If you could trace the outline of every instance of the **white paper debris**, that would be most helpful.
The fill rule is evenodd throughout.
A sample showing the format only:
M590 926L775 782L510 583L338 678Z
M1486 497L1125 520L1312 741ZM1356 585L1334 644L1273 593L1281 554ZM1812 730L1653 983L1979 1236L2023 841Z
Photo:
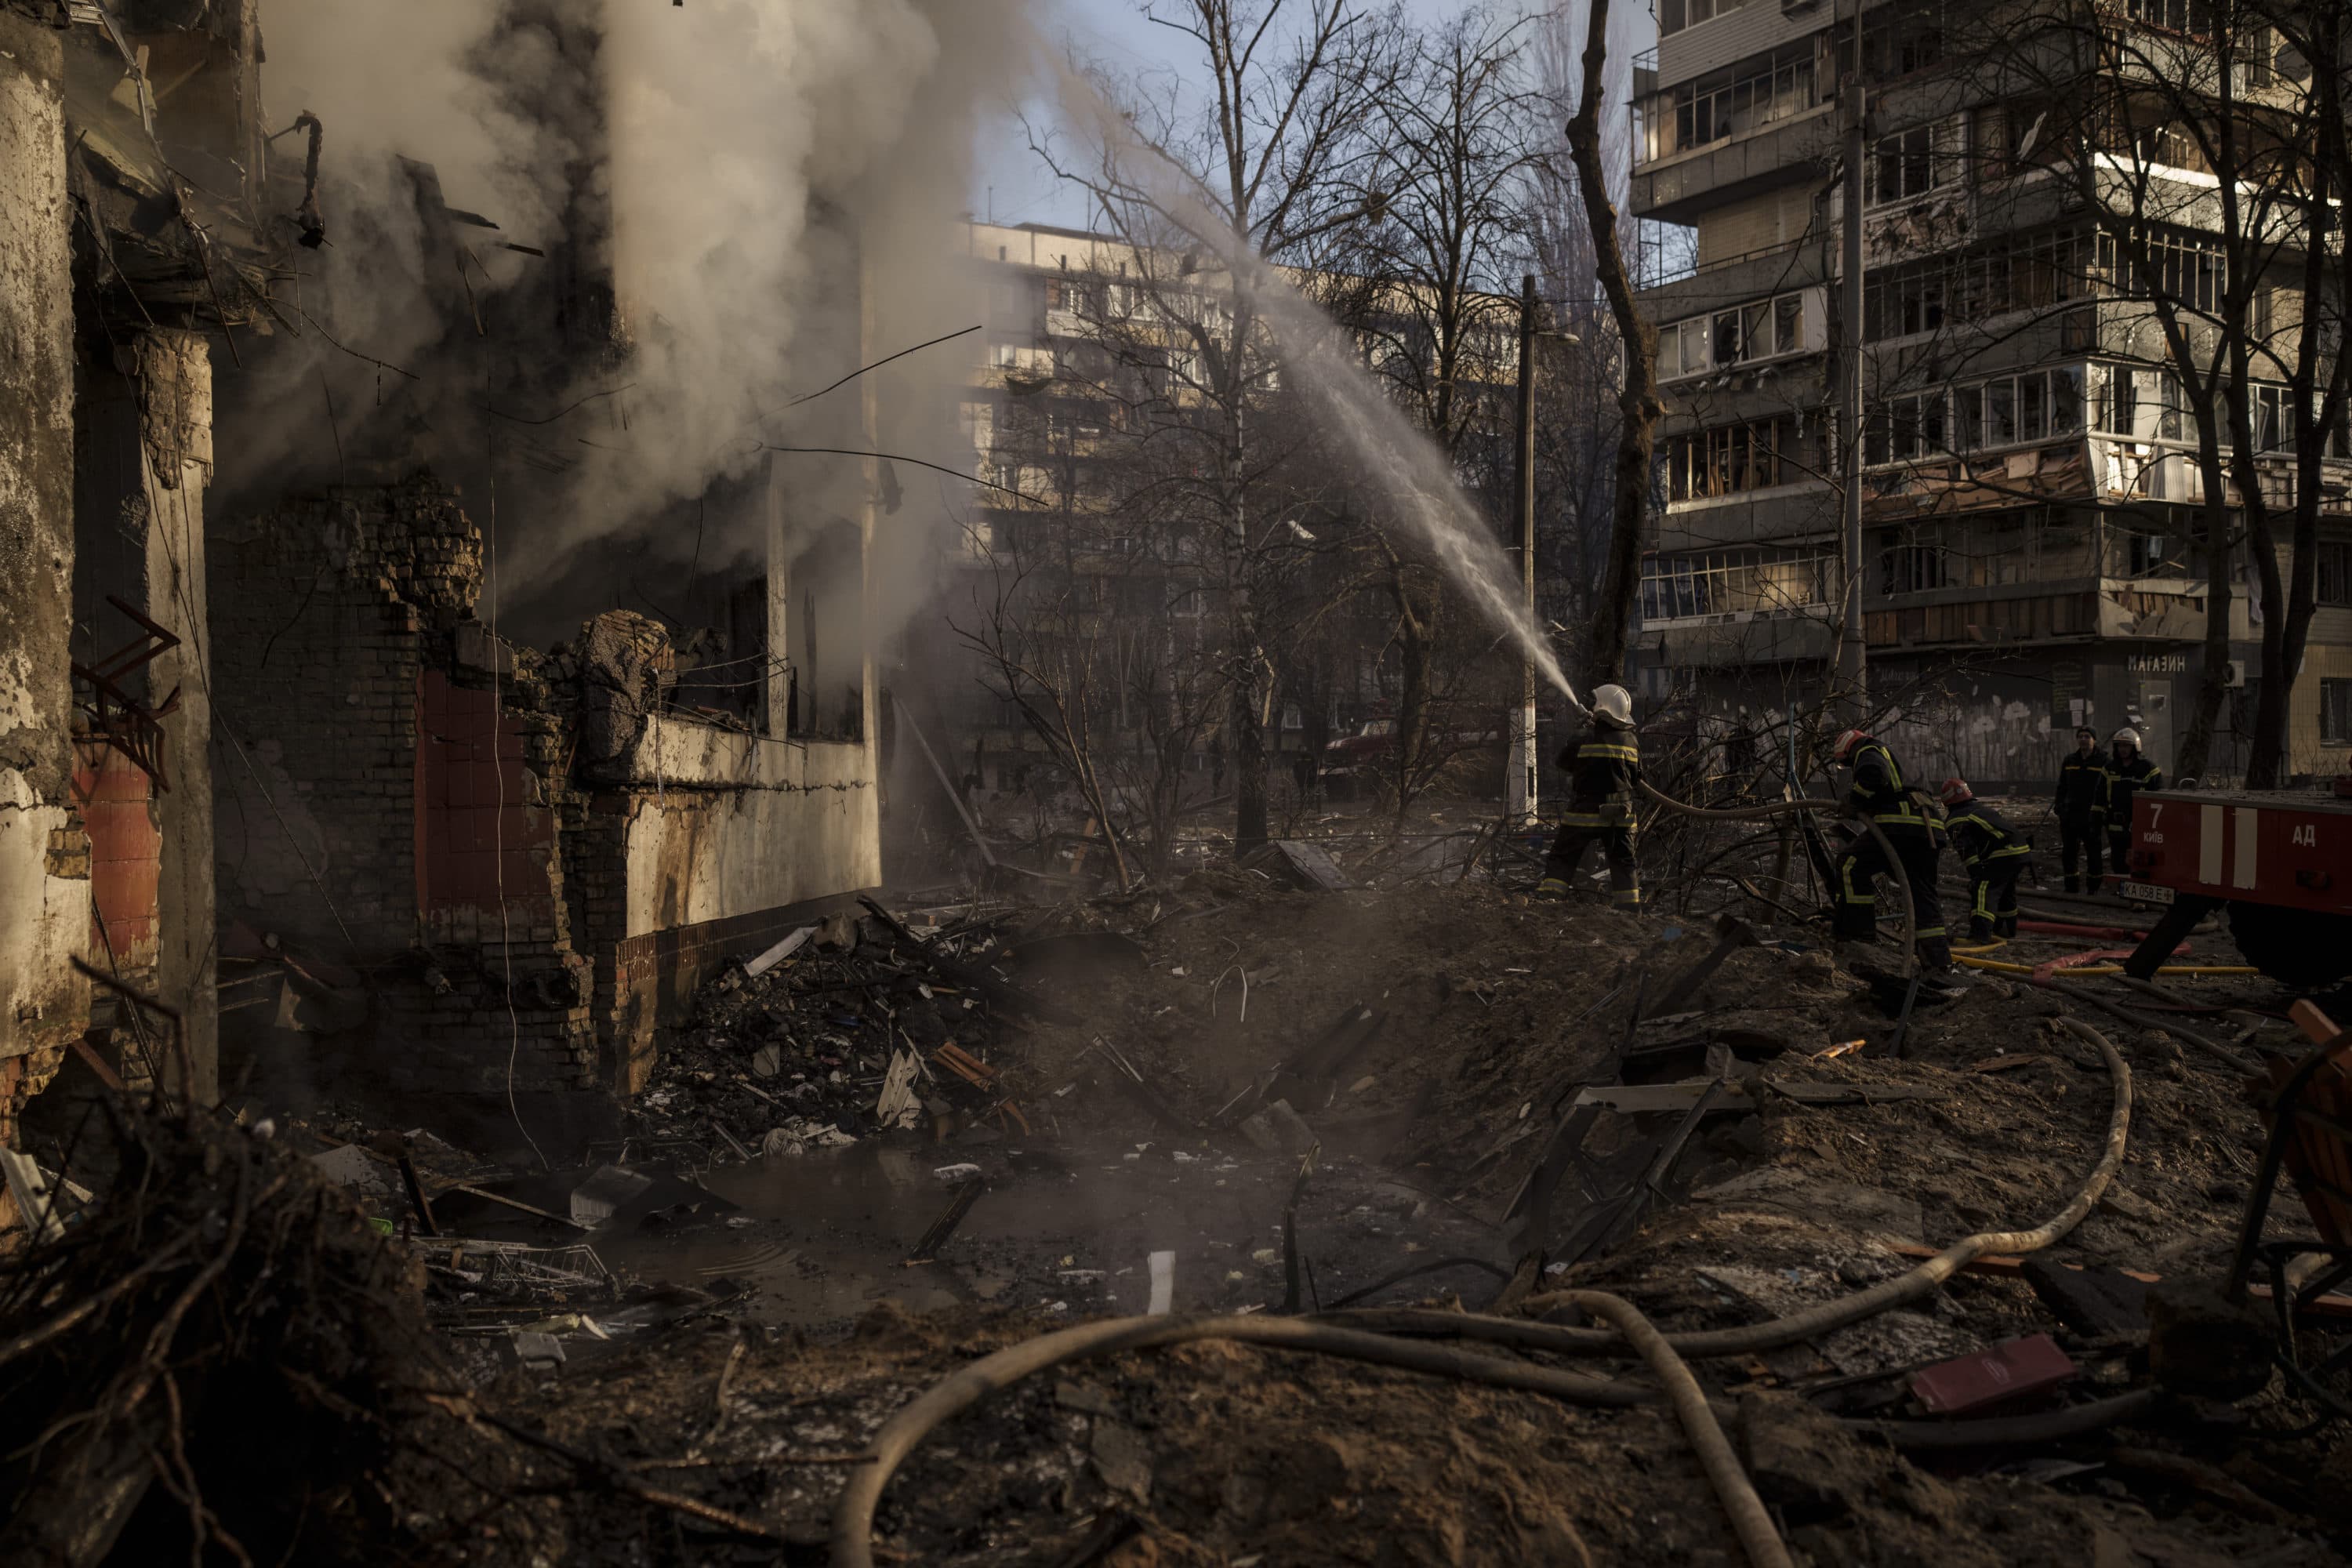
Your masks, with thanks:
M1151 1315L1166 1315L1171 1310L1176 1254L1173 1250L1150 1252L1148 1260L1151 1283L1147 1314Z

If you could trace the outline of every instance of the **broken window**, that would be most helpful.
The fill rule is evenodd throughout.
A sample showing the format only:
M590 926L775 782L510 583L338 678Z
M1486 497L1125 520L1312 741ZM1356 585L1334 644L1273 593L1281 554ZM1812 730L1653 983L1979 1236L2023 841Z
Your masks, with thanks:
M2352 744L2352 679L2323 678L2320 681L2319 726L2322 745L2336 746Z
M1885 530L1880 533L1881 594L1885 595L1929 591L1950 585L1951 579L1945 550L1938 544L1916 542L1910 530Z
M1878 9L1870 17L1864 35L1864 76L1873 82L1932 68L1945 59L1941 10L1939 0L1930 0L1910 6L1890 5ZM1837 46L1842 68L1852 61L1851 33L1848 29Z
M2146 265L2132 278L2132 295L2145 299L2152 292L2174 303L2179 310L2210 314L2221 306L2226 285L2226 251L2220 238L2166 230L2152 230L2147 234Z
M1794 292L1670 324L1659 331L1659 378L1671 379L1801 351L1804 346L1804 293Z
M1782 482L1782 452L1792 437L1793 422L1784 417L1733 425L1675 438L1667 447L1669 498L1678 500L1718 496L1769 487Z
M2317 545L2315 562L2316 573L2315 601L2321 605L2352 605L2352 542L2322 542Z
M1915 460L1947 452L1946 395L1941 389L1923 394L1885 398L1865 424L1865 461L1874 464Z
M1783 120L1812 107L1817 100L1811 49L1809 42L1674 88L1664 95L1674 109L1671 121L1655 112L1656 99L1649 100L1645 119L1660 141L1648 148L1647 157L1655 158L1699 147ZM1664 136L1668 123L1673 127L1670 140Z
M789 562L783 579L787 696L785 733L793 739L858 742L864 739L866 643L863 548L859 530L846 521L833 524Z
M2212 13L2210 0L2127 0L2127 11L2134 19L2152 26L2201 36L2210 32Z
M1958 428L1961 450L1992 448L2068 435L2084 428L2084 372L2081 366L2061 366L2014 374L1960 389L1956 395L1958 407Z
M1937 156L1934 124L1920 125L1879 140L1871 151L1865 174L1868 180L1867 205L1874 205L1923 195L1942 183L1945 160Z
M1865 320L1867 335L1874 342L1937 331L1945 323L1951 269L1946 261L1938 259L1885 269L1867 281L1865 292Z
M2294 395L2289 388L2258 384L2253 386L2251 412L2256 450L2263 452L2292 452L2295 447Z

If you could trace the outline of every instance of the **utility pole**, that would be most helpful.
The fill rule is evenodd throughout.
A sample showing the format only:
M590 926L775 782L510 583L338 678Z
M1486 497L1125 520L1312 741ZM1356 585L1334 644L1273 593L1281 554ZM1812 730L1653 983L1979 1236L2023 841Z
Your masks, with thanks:
M1866 657L1863 620L1864 555L1862 470L1863 463L1864 300L1863 219L1866 157L1863 0L1853 0L1852 68L1842 94L1847 124L1843 186L1843 303L1845 345L1843 365L1843 509L1840 635L1836 679L1853 718L1859 722L1867 712Z
M1534 359L1538 309L1536 275L1523 275L1518 341L1515 509L1520 548L1525 602L1530 628L1540 625L1536 616L1536 581ZM1509 726L1512 742L1507 783L1507 815L1515 825L1533 822L1538 809L1539 774L1537 750L1537 671L1531 656L1523 658L1520 700Z

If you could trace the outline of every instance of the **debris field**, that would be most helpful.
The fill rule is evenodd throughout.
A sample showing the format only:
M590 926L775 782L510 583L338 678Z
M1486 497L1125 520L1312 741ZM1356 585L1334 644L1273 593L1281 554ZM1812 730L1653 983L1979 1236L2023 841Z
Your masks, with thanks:
M740 957L705 986L615 1130L538 1162L342 1113L242 1122L107 1096L88 1104L48 1231L5 1263L0 1402L15 1429L79 1433L13 1459L18 1510L62 1562L98 1563L194 1534L228 1557L530 1564L909 1561L951 1563L1731 1563L1748 1559L1702 1455L1646 1363L1584 1303L1607 1291L1670 1332L1790 1561L1817 1563L2331 1563L2352 1532L2337 1482L2352 1455L2308 1394L2273 1370L2263 1310L2221 1296L2263 1143L2247 1068L2302 1051L2280 988L2250 973L2169 979L2156 998L2078 972L2136 912L2029 892L2029 928L1958 984L1912 993L1889 946L1885 968L1837 957L1813 924L1530 900L1501 856L1487 874L1412 867L1334 890L1284 867L1202 868L1160 889L1025 903L982 896L850 908ZM1019 1357L1055 1334L1073 1348L992 1387L897 1456L868 1521L843 1500L916 1398L990 1356ZM290 1497L242 1434L338 1456ZM146 1473L95 1510L77 1476ZM112 1290L77 1283L104 1259L142 1258ZM2232 968L2225 929L2189 939L2209 967ZM2352 1322L2352 1299L2322 1295L2310 1323ZM2270 1234L2304 1235L2309 1221L2283 1195ZM1127 1322L1134 1349L1074 1342ZM98 1367L91 1342L147 1348ZM1883 1305L1807 1329L1865 1296Z

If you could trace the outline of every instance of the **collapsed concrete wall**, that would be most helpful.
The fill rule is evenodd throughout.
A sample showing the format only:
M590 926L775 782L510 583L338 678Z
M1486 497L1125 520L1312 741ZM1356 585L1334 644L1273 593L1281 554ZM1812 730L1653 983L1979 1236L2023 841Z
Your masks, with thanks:
M210 565L217 703L239 756L215 773L217 884L224 924L241 923L240 950L297 954L310 979L348 994L287 1016L321 1037L333 1068L378 1074L395 1088L487 1091L516 1087L636 1089L650 1070L655 1034L719 962L772 942L795 921L880 881L872 742L812 741L727 728L666 710L676 676L667 630L649 618L616 609L592 618L572 645L547 655L505 643L473 616L484 570L482 537L452 494L422 472L393 485L338 487L215 530Z
M55 32L0 7L0 1140L12 1135L15 1110L54 1072L68 1043L86 1027L89 987L70 964L85 950L90 917L87 851L71 797L69 633L74 550L70 259L61 42Z
M650 1072L655 1026L675 1019L696 988L731 955L768 946L809 917L881 884L880 841L875 752L871 742L808 742L730 731L660 714L652 719L596 793L578 864L593 892L588 931L595 945L596 1008L607 1046L607 1082L633 1093Z

